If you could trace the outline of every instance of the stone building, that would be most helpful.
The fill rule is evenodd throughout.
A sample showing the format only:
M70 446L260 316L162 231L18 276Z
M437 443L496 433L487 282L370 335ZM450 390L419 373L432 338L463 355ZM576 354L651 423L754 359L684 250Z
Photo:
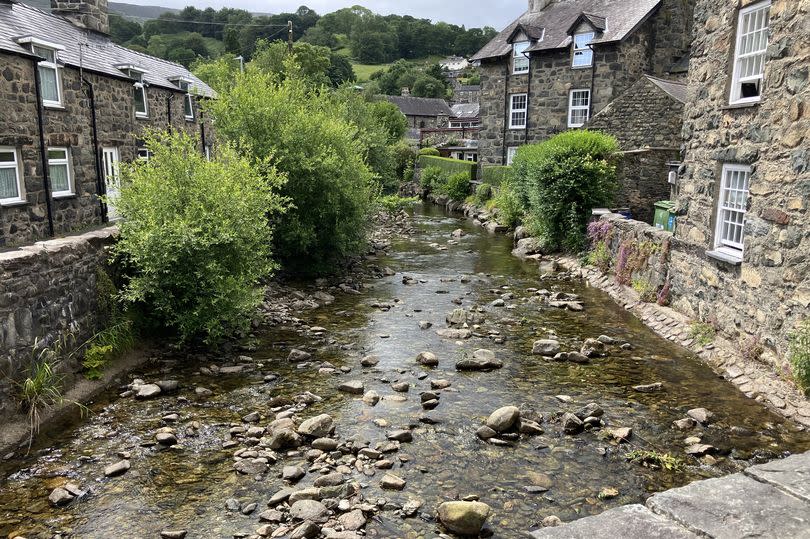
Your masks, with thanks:
M201 153L210 151L212 133L200 109L198 99L214 96L213 91L184 67L118 46L107 35L106 0L54 0L50 14L12 0L0 0L0 203L0 247L26 243L51 236L77 232L116 217L114 202L103 204L101 195L110 195L112 202L118 185L118 162L149 158L141 137L144 129L180 129L199 139Z
M798 321L810 318L810 226L807 213L810 205L810 83L810 3L806 0L698 0L695 12L695 36L689 73L689 98L686 104L683 130L685 153L677 208L678 218L671 270L676 308L693 317L709 321L728 335L746 339L758 337L778 359L785 356L787 336ZM775 365L784 373L785 363Z
M684 105L687 99L687 87L685 82L666 80L644 75L633 86L590 119L585 127L609 133L617 138L622 155L617 171L620 187L615 202L616 207L629 208L634 219L651 223L653 218L654 202L671 199L675 189L669 173L677 170L677 164L680 160L680 152Z
M519 145L541 141L564 130L584 126L590 118L628 90L645 74L661 76L688 55L691 40L692 14L695 0L529 0L528 9L473 57L473 61L480 62L481 84L481 111L480 160L483 165L509 164Z
M409 137L415 139L420 139L419 131L422 129L437 129L447 127L449 119L452 115L452 111L445 100L436 98L424 98L409 96L384 96L388 101L397 106L406 118L408 122L409 130Z

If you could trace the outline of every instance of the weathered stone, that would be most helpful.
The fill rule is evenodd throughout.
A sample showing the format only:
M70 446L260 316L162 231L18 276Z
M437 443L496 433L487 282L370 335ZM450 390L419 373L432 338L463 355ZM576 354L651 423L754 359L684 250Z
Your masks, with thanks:
M416 358L417 363L424 366L435 367L439 365L439 361L436 355L431 352L421 352Z
M390 432L386 434L387 439L396 441L401 442L413 442L413 436L411 430L396 430Z
M482 349L480 349L475 351L471 357L464 357L456 362L456 369L461 371L470 370L490 370L502 368L503 364L501 360L497 359L493 351Z
M366 367L373 367L379 364L380 360L379 356L373 355L368 355L361 359L361 366Z
M541 339L534 342L532 350L532 354L537 355L541 355L550 357L555 355L560 352L560 344L557 340L549 339Z
M349 381L346 381L339 384L338 389L341 391L352 394L363 394L364 390L364 383L360 380L353 380Z
M380 482L380 488L387 490L394 490L399 491L404 489L406 485L406 481L403 479L395 475L388 473L382 478Z
M586 539L600 537L612 537L626 539L697 539L697 536L693 534L675 522L670 521L658 515L641 505L629 505L607 511L597 516L581 519L560 527L559 519L549 523L543 522L546 527L535 531L530 534L534 539Z
M253 476L263 474L268 469L268 463L265 459L255 458L257 459L252 459L244 458L246 459L241 459L235 462L233 466L234 470L241 474Z
M608 434L616 441L620 443L628 442L632 434L632 429L627 427L621 427L617 428L613 428L607 429Z
M55 506L63 506L68 504L74 500L75 496L62 487L57 487L52 491L48 497L50 503Z
M342 526L344 530L351 531L356 531L362 529L366 524L366 519L361 510L356 509L338 517L338 521Z
M274 430L267 442L267 446L271 449L277 450L282 449L287 449L299 447L302 443L300 435L291 429L285 428L282 429Z
M561 421L563 428L564 432L569 435L578 433L582 431L584 426L582 421L578 417L572 413L567 412L562 416Z
M307 361L311 359L312 355L308 352L296 349L290 351L287 359L291 362L302 362Z
M295 465L289 465L283 467L282 472L282 479L291 482L295 482L299 480L304 477L306 473L302 467Z
M323 524L329 519L329 511L323 503L315 500L300 500L293 503L290 509L290 516L296 520L303 520Z
M713 416L714 414L704 408L698 408L687 411L687 415L695 421L703 425L708 424Z
M514 406L507 406L499 409L492 413L488 418L485 425L498 433L503 433L513 428L520 419L520 412L518 408Z
M161 394L161 388L156 384L146 384L138 387L135 396L138 399L146 399L153 398Z
M453 501L442 503L438 509L438 517L441 523L449 530L460 535L471 536L478 536L491 513L491 509L487 504L474 501Z
M315 438L320 438L328 436L334 428L333 423L333 418L327 414L322 414L315 417L308 419L301 423L297 430L298 434Z
M370 390L365 393L363 397L363 401L370 406L376 406L381 399L380 395L376 391Z
M125 459L113 464L107 466L104 470L104 475L107 477L114 477L122 475L127 472L130 468L130 461Z
M637 392L644 393L651 393L658 392L663 390L663 383L658 382L650 384L640 385L633 386L633 390Z

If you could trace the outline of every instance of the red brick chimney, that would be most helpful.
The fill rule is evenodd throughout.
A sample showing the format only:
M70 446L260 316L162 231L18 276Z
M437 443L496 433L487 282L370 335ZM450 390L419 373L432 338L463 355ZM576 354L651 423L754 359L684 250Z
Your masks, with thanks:
M51 10L53 14L65 17L78 27L84 28L109 35L108 6L107 0L51 0Z

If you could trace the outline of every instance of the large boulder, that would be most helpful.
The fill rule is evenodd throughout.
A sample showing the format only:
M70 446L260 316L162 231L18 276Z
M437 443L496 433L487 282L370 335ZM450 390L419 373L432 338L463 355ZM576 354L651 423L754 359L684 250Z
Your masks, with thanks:
M416 358L417 363L424 366L435 367L439 365L439 361L436 355L431 352L424 351L420 353Z
M513 428L520 418L520 412L518 408L514 406L506 406L497 410L490 415L486 422L486 426L498 433L503 433Z
M323 524L329 519L329 510L325 505L318 501L314 500L299 500L292 504L290 511L290 516L295 520L303 520Z
M515 248L512 252L513 255L520 258L526 258L532 255L543 253L543 242L537 238L528 237L528 238L519 239Z
M531 354L552 357L560 352L560 344L557 340L551 339L542 339L534 342Z
M327 414L321 414L321 415L305 420L297 429L298 434L315 438L321 438L329 435L333 428L333 418Z
M488 370L499 369L503 367L503 362L495 357L494 352L484 349L480 349L475 351L471 357L468 356L461 359L456 363L456 369L461 371L470 370Z
M486 504L481 502L452 501L442 503L438 509L438 517L440 521L449 531L466 536L478 536L491 512L491 508Z

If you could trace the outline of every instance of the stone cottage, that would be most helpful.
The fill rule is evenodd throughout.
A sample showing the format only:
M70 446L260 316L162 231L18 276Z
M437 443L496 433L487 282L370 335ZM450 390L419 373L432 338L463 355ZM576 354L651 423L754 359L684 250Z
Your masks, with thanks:
M26 243L56 235L67 234L98 225L116 217L114 203L104 204L102 194L114 198L118 184L118 162L149 158L141 136L145 129L182 130L199 139L201 152L211 152L212 135L210 125L204 120L198 99L214 96L214 92L184 67L118 46L108 38L107 0L53 1L51 14L12 0L0 0L0 207L0 247Z
M689 76L689 98L685 106L684 129L685 156L677 208L678 218L671 268L675 307L693 317L709 321L726 334L744 339L759 338L776 357L784 357L788 334L799 320L810 318L810 137L810 3L806 0L698 0L695 12L695 34ZM783 372L784 363L775 365Z
M589 119L631 88L645 74L661 76L688 56L691 39L692 15L695 0L529 0L528 9L475 55L472 60L480 63L481 83L481 109L480 162L484 165L510 164L519 145L541 141L561 131L586 125Z
M606 132L617 138L622 155L617 172L621 188L614 203L617 207L629 209L634 219L651 223L653 218L654 202L671 199L676 187L677 167L679 163L684 106L687 99L687 86L685 82L662 79L645 74L631 88L600 111L586 124L586 128Z
M407 119L409 128L413 131L417 131L420 129L432 129L445 127L452 115L452 111L445 100L436 98L425 98L409 96L384 96L388 101L397 106Z

